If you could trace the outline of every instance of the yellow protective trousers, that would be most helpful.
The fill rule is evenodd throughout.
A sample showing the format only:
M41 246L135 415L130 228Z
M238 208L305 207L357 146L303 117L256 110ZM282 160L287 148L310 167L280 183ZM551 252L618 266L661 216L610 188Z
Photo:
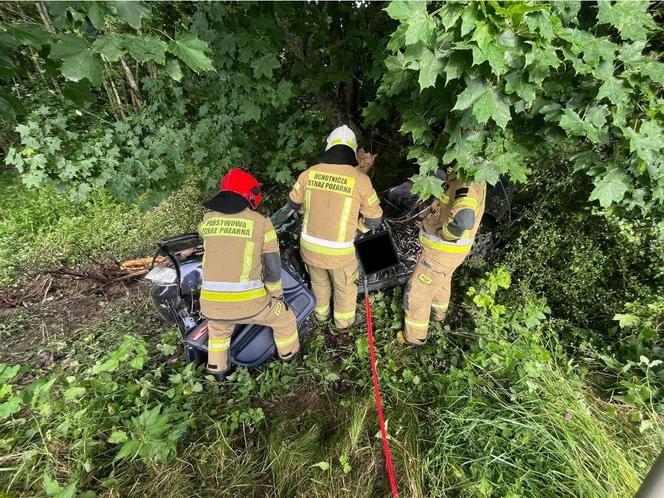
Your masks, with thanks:
M335 324L338 329L345 329L354 323L358 290L358 264L356 260L339 268L325 269L307 265L311 281L311 285L316 301L314 312L315 318L320 321L326 320L330 315L330 301L333 300L333 315Z
M432 254L425 248L421 254L404 294L405 325L404 336L407 341L413 344L423 344L426 340L430 316L433 308L435 321L444 321L448 309L451 292L452 274L461 264L468 254Z
M297 353L300 347L295 315L283 301L271 297L269 304L255 316L241 320L240 324L258 324L271 327L278 353L281 359L288 360ZM238 322L219 320L208 320L208 371L214 373L225 373L229 368L228 359L232 333Z

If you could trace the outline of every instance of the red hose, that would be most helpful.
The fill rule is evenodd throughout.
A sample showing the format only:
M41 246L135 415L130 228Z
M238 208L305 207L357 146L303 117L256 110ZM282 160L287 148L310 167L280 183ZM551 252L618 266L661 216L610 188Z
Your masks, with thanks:
M398 493L397 486L389 448L383 413L376 363L373 330L372 316L370 299L365 289L365 300L367 319L367 329L374 390L382 440L391 490L393 498L398 498Z

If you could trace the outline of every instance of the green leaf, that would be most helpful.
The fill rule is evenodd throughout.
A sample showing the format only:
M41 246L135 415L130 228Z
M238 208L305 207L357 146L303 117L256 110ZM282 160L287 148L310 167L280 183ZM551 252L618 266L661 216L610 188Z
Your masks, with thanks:
M441 180L432 175L426 175L418 174L412 177L413 183L411 190L412 194L419 194L423 199L427 199L432 196L440 199L444 193Z
M476 8L475 3L472 2L466 5L461 15L462 20L461 29L461 36L464 37L472 31L476 27L477 19L475 13ZM450 5L449 1L445 5Z
M5 364L0 363L0 384L4 384L8 381L15 377L20 369L20 365L9 366Z
M82 396L86 393L87 389L84 387L73 386L64 391L63 396L64 399L69 401L74 400Z
M464 129L456 119L450 119L446 125L445 131L450 135L448 146L443 157L443 164L449 163L455 160L462 164L469 163L472 157L478 155L483 148L485 132L479 130L469 129Z
M598 102L605 98L615 105L619 106L624 103L629 99L629 90L625 88L624 81L611 76L610 78L606 79L599 89L596 100Z
M408 27L405 36L405 42L406 46L414 44L420 41L428 42L432 35L435 27L434 20L428 16L425 2L412 2L411 12L406 21Z
M599 130L586 120L582 120L580 116L573 110L565 108L559 121L559 125L572 136L586 137L593 142L599 142Z
M75 55L64 57L62 60L62 65L60 69L62 75L67 79L77 82L87 78L91 83L97 87L101 86L103 79L103 66L98 56L89 49L86 49Z
M561 64L561 60L559 58L555 47L550 45L542 46L531 44L532 46L531 50L525 55L525 65L527 66L534 65L542 70L546 70L550 67L555 69Z
M168 51L180 59L191 69L196 73L214 71L211 59L206 55L210 50L207 43L201 40L195 35L191 33L177 34L175 40L170 43L168 47Z
M659 62L655 61L649 61L641 66L641 72L647 76L653 81L663 86L664 86L664 63Z
M480 124L485 124L489 118L493 119L500 127L504 129L511 118L510 107L509 101L502 92L490 86L473 104L473 114Z
M475 78L470 82L458 97L453 110L463 110L472 106L489 88L488 84L482 78Z
M632 43L624 43L620 46L618 54L619 59L627 64L631 64L639 62L644 59L642 53L645 47L646 43L645 41L636 41Z
M366 122L366 123L370 125L375 124L382 120L386 119L388 116L387 110L376 101L372 101L362 110L362 115Z
M664 145L664 137L662 128L652 119L643 123L640 128L638 134L630 128L626 135L630 141L630 152L636 152L639 158L648 164L655 164L662 161L660 152Z
M165 55L168 45L163 41L155 37L147 36L126 36L122 44L133 58L139 62L153 61L161 65L165 65Z
M51 35L40 26L36 24L24 23L16 23L12 24L8 24L4 26L8 34L12 36L18 44L34 47L39 47L47 44L51 42Z
M487 24L482 21L476 22L476 28L470 41L475 41L480 49L484 51L489 44L492 43L493 39L489 28Z
M317 467L323 471L327 471L330 469L330 465L329 463L325 461L321 461L310 466L313 467Z
M464 9L464 6L459 3L455 2L445 2L440 11L439 14L440 17L445 30L450 30L456 23L462 10Z
M503 75L507 71L507 66L505 59L507 48L497 43L492 43L483 51L487 61L488 61L493 73L497 76Z
M118 430L117 431L113 431L108 440L109 443L116 444L123 443L128 440L128 436L127 435L124 431Z
M446 75L446 80L445 84L450 83L448 82L459 78L463 73L466 66L466 62L465 58L462 53L457 52L453 52L446 61L444 65L444 71Z
M106 36L102 35L95 40L92 45L93 49L98 53L104 56L108 60L112 62L118 61L124 52L122 45L122 38L118 36Z
M414 143L419 143L430 144L433 139L433 135L429 126L426 120L421 113L414 111L406 111L403 116L404 120L400 130L402 134L411 133Z
M172 79L176 81L180 81L183 75L179 64L177 60L173 59L169 59L167 63L165 68L166 72Z
M407 20L418 7L418 4L421 4L425 2L395 1L391 1L387 8L384 9L387 14L393 19L398 20Z
M13 414L18 412L23 402L18 396L12 396L5 402L0 404L0 420L4 420Z
M84 105L85 103L92 102L96 99L95 95L90 90L90 83L86 80L78 82L67 82L63 89L63 95L68 99L78 105Z
M137 30L141 28L142 20L143 17L149 17L150 13L150 7L142 3L144 2L130 1L115 1L110 4L115 8L117 15L127 22L131 26Z
M614 167L604 175L595 179L595 187L591 194L589 200L593 201L597 199L602 207L607 208L613 203L618 203L623 199L625 194L629 189L629 177L622 168Z
M334 372L328 372L324 377L327 382L334 382L340 379L339 375Z
M592 36L583 46L583 57L585 61L592 65L597 65L602 60L613 62L615 53L618 47L618 46L605 38L600 38Z
M74 56L89 48L87 42L83 39L70 34L64 34L55 43L51 45L50 51L48 57L54 60L63 60L63 58Z
M280 67L280 64L275 54L267 54L253 61L251 65L253 68L253 73L255 78L260 78L264 76L269 79L273 77L273 71Z
M607 0L600 0L598 3L598 13L597 17L600 24L611 24L617 28L622 38L637 41L646 41L650 30L657 28L657 25L647 10L650 4L648 1L637 1L633 0L625 1L619 1L613 4Z
M420 68L418 80L420 91L424 90L425 88L435 86L436 79L443 69L443 65L433 52L427 48L422 51L422 56L420 60Z
M522 77L522 73L518 71L512 71L505 76L506 85L504 90L508 93L514 93L531 105L535 100L537 92L537 87L533 84L527 81Z
M104 22L105 17L110 14L110 10L105 2L100 2L97 1L93 2L89 2L87 9L87 16L93 26L98 30L103 29L105 25Z
M638 316L631 314L615 314L612 320L618 321L620 328L626 329L631 328L636 326L641 322Z
M542 38L543 38L547 41L551 41L555 36L550 14L546 10L542 10L526 15L525 17L526 23L532 32L533 31L537 30Z
M437 157L420 147L415 147L410 150L408 155L408 159L415 159L420 166L419 170L420 174L425 175L429 173L434 173L437 171L439 162Z
M45 473L43 477L43 483L44 489L48 497L49 496L57 496L61 491L61 487L57 481L53 479L49 475Z
M261 109L253 101L249 100L244 100L240 106L239 110L242 116L244 122L253 121L258 122L261 116Z

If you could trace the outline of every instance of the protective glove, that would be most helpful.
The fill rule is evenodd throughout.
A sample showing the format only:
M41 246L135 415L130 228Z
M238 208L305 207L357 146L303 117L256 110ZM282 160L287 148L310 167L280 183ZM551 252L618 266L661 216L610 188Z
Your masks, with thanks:
M359 148L356 155L358 162L357 169L368 175L373 168L375 160L378 154L371 154L367 152L362 148Z

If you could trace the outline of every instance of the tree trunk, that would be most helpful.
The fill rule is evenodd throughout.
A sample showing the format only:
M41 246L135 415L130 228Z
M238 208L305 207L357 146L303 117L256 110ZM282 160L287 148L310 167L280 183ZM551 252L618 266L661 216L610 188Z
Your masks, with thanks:
M126 78L130 88L132 101L137 112L139 111L142 106L142 102L140 90L135 78L125 60L122 56L120 60L122 66L125 72Z
M46 4L43 2L36 2L37 9L42 20L46 28L50 33L55 34L56 31L51 21Z
M108 83L111 88L117 104L122 119L126 119L126 115L124 107L121 99L118 92L114 81L112 77L108 77Z

